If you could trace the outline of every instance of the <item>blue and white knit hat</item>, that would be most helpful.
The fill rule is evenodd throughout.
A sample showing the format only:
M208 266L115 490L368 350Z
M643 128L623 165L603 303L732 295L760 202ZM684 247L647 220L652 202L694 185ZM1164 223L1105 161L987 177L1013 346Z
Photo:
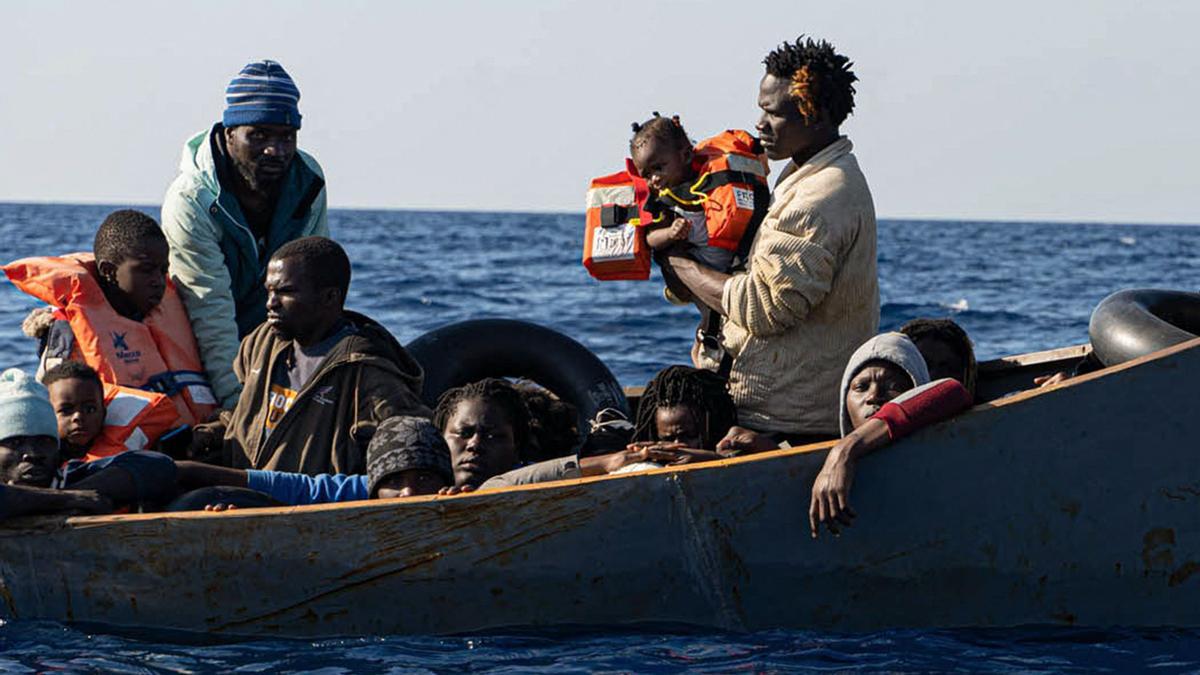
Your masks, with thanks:
M58 439L58 427L55 412L50 402L47 389L33 378L16 368L9 368L0 375L0 440L18 436L46 436Z
M226 128L241 125L271 124L289 126L299 129L301 125L301 117L298 107L300 92L291 78L279 63L269 60L250 62L235 76L226 89L226 108L223 115L223 124Z

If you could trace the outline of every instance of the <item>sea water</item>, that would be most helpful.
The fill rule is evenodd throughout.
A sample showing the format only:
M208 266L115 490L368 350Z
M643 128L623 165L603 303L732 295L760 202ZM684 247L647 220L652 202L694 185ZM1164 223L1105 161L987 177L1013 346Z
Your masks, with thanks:
M807 669L1055 671L1200 670L1200 633L1174 629L1104 629L1037 627L1000 630L910 630L855 634L779 630L747 634L665 630L615 630L492 634L451 638L372 636L316 641L262 640L197 644L164 634L112 634L51 623L18 621L0 626L0 672L116 670L123 672L305 672L546 671L745 671ZM506 317L530 320L563 331L593 350L623 384L643 384L665 364L685 363L698 318L694 308L671 306L662 299L662 281L598 283L580 265L583 215L354 210L330 213L332 235L346 246L355 267L348 306L381 321L404 343L439 325L473 318ZM882 329L893 329L914 317L952 317L971 334L980 360L1086 342L1089 312L1106 295L1121 288L1148 287L1195 290L1200 286L1200 228L1172 226L888 220L879 223L878 248ZM0 242L4 242L4 260L90 249L95 228L114 206L0 204ZM20 333L21 318L38 303L10 287L0 288L0 365L31 369L36 365L35 344Z

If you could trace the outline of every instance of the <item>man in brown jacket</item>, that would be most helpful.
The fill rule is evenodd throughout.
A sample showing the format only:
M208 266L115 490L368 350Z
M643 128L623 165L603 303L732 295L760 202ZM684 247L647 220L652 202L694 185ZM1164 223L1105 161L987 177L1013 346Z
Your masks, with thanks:
M342 247L325 237L307 237L285 244L271 257L266 270L267 320L243 339L233 369L244 387L234 410L224 418L224 453L230 467L316 474L358 474L366 472L365 452L379 422L397 415L431 416L419 397L423 375L420 366L384 327L365 316L343 309L350 279L350 263Z

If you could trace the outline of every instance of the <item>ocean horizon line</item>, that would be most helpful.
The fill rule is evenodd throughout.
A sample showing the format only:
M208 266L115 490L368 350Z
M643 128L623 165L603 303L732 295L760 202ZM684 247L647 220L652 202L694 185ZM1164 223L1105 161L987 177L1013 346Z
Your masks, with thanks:
M1095 219L1043 219L1020 217L1011 218L1007 217L991 218L936 216L877 216L877 221L901 223L966 223L1008 225L1026 225L1030 224L1080 226L1184 227L1200 227L1200 222L1143 221L1139 222ZM486 209L451 207L417 207L411 208L348 206L334 206L329 211L348 212L497 214L510 215L568 216L584 218L584 211L522 209ZM16 201L0 199L0 206L46 206L132 208L152 210L161 210L161 204L134 202L42 201L38 200Z

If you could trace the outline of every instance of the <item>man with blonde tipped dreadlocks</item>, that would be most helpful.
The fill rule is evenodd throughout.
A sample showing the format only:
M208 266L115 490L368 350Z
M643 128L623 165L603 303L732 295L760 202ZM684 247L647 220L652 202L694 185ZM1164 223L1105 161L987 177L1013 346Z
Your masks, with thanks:
M782 45L765 57L766 72L760 84L758 105L763 110L757 126L766 155L773 160L790 160L775 186L772 204L749 251L747 271L730 275L707 268L684 254L672 253L664 258L664 273L676 277L695 297L723 316L720 345L696 343L692 349L695 365L712 370L728 367L730 388L742 425L798 443L837 435L837 397L841 372L855 348L876 333L880 314L876 261L876 224L872 198L849 141L838 129L854 107L855 77L849 60L826 42L802 38Z

